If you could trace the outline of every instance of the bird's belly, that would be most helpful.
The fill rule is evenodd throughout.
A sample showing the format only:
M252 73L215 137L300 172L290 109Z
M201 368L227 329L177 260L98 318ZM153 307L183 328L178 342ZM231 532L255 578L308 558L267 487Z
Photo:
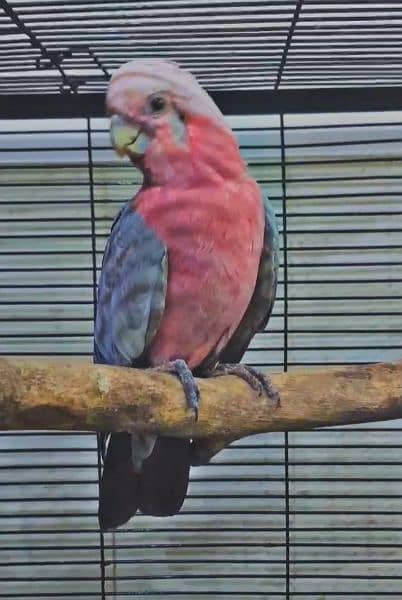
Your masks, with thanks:
M241 252L233 252L220 248L208 249L208 240L205 240L205 248L195 252L184 251L176 247L169 250L168 282L165 312L159 330L148 352L149 360L153 365L183 357L191 368L195 368L213 351L219 352L225 345L237 327L249 303L255 287L259 261L259 257L248 242Z
M218 351L223 348L239 324L250 302L255 287L263 241L264 220L260 193L253 182L249 180L242 187L205 191L192 190L181 193L156 193L137 205L145 220L167 247L168 255L168 277L165 310L158 331L147 352L147 356L152 366L179 358L185 359L191 368L197 367L213 351Z
M255 283L257 265L249 265L248 273L241 274L234 270L218 268L216 259L211 262L206 276L194 260L191 271L176 270L172 264L168 285L165 312L158 332L149 350L148 355L152 364L156 364L182 357L192 368L197 367L212 350L219 350L224 347L239 323L249 303ZM206 261L202 262L203 269L206 265Z

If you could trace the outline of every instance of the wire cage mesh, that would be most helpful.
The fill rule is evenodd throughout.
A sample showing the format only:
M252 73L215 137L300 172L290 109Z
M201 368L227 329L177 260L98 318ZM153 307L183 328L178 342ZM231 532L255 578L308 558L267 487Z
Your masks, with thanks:
M244 360L250 364L276 370L397 360L401 352L402 112L400 89L400 7L398 3L284 2L146 2L140 3L85 2L32 1L1 2L4 46L0 48L0 227L0 354L11 356L91 356L97 273L113 216L140 185L139 174L112 154L102 113L103 93L111 71L124 60L156 53L175 58L195 72L227 113L251 170L276 209L282 240L280 283L274 312L266 332L256 336ZM210 465L193 469L188 497L181 514L164 520L140 515L115 533L99 534L96 514L100 461L95 434L8 432L0 434L0 598L129 598L294 598L401 599L402 497L401 423L393 423L263 435L241 440L215 457Z

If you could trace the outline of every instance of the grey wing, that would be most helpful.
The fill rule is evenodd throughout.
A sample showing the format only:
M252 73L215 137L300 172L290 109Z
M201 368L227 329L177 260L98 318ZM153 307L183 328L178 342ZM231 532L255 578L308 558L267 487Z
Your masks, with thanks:
M101 273L98 286L97 314L95 323L94 342L94 361L98 363L113 364L124 366L140 366L141 359L157 331L164 311L167 281L167 249L154 232L128 204L120 212L113 225L104 254Z
M253 336L259 331L263 331L271 315L276 295L279 264L279 236L276 223L276 216L268 199L264 198L265 219L264 242L255 289L252 298L240 324L219 357L219 361L223 363L238 363L246 351Z

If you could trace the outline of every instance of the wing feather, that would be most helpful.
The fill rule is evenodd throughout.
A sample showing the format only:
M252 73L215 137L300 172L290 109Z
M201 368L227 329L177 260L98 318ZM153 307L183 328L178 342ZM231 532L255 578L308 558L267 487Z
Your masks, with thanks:
M136 366L157 332L164 311L167 281L167 249L154 232L144 221L140 214L135 212L128 202L118 215L112 227L104 255L98 289L98 298L94 337L94 362L127 366Z

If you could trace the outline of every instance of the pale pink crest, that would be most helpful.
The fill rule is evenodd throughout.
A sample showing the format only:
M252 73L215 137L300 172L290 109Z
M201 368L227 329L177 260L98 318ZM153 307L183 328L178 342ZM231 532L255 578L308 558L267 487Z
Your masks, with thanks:
M230 131L221 112L207 92L202 88L193 74L182 68L176 62L160 59L143 59L129 62L123 65L114 73L110 82L107 97L107 106L112 112L118 108L119 112L131 115L135 109L136 103L141 103L151 94L157 92L168 92L172 97L176 107L186 115L198 115L210 119Z

